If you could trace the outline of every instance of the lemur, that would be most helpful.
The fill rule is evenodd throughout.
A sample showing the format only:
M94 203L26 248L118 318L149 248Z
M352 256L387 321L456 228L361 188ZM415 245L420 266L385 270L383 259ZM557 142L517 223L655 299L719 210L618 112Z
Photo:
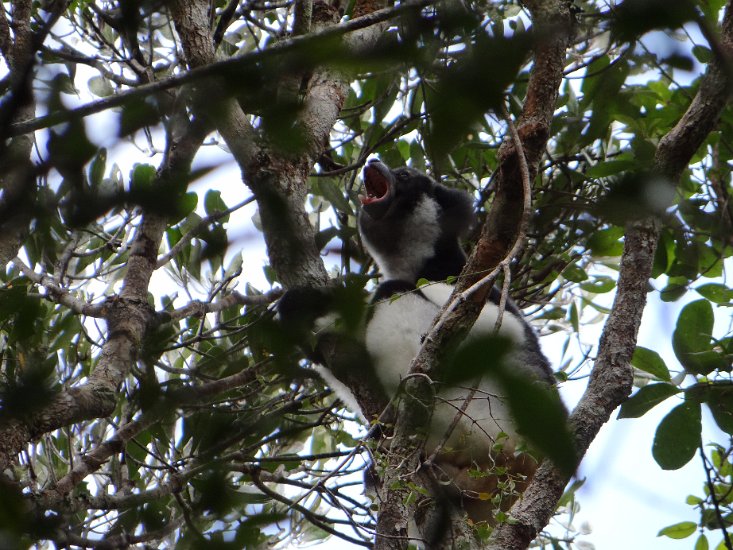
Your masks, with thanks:
M363 170L364 194L360 196L361 207L358 218L358 226L363 244L378 266L383 279L373 294L364 332L364 342L372 367L388 396L395 394L435 317L451 294L452 286L445 281L460 274L467 260L459 242L474 222L473 202L468 194L437 183L425 174L408 167L391 169L378 160L371 160ZM475 521L487 519L486 504L478 496L496 492L497 476L477 476L471 470L484 470L499 466L526 479L532 475L537 462L527 454L514 452L519 438L499 388L490 375L449 387L436 384L436 403L425 448L426 457L435 450L472 389L474 393L460 420L435 461L441 481L456 488L463 501L463 507ZM542 383L554 385L554 377L533 330L512 300L507 300L500 328L495 331L501 293L494 288L467 339L496 334L511 341L511 352L504 358L505 364ZM346 386L324 368L318 370L347 405L358 410L357 401ZM286 293L281 313L294 308ZM417 288L417 282L422 279L430 282ZM487 356L486 361L489 367L493 358ZM319 299L318 306L323 308L325 302Z

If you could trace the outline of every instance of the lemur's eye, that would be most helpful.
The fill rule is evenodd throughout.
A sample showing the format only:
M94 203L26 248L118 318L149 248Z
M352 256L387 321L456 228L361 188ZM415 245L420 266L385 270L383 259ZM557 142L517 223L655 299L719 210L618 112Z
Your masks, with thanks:
M409 178L409 174L407 171L403 170L396 173L396 178L400 181L405 181Z

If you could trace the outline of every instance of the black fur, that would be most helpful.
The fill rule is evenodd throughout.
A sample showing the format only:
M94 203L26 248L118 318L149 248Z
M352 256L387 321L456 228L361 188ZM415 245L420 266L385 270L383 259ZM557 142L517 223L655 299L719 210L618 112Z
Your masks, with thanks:
M405 280L413 283L422 278L433 281L443 280L460 272L467 259L458 240L467 232L474 220L471 198L463 192L440 185L429 177L413 169L405 167L391 170L381 162L373 160L364 169L365 187L368 192L370 181L380 181L380 186L386 184L389 191L381 200L364 200L359 216L359 228L365 243L372 253L388 258L407 255L416 242L420 241L421 235L415 234L416 229L411 223L410 215L416 211L421 201L428 199L437 207L437 225L441 231L432 244L433 249L422 261L418 262Z
M415 285L406 281L400 280L388 280L379 285L372 296L371 302L374 303L387 299L397 294L414 291L422 296L422 294L417 291Z

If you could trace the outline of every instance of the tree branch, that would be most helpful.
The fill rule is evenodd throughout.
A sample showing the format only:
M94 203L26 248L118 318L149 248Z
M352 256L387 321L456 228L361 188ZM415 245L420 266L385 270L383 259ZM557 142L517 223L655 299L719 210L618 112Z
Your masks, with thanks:
M26 265L23 261L16 257L12 261L15 266L29 279L46 290L46 298L53 302L60 304L79 314L97 318L104 317L106 308L104 304L90 304L73 296L69 289L61 287L48 275L36 273Z
M43 498L52 501L60 500L71 492L77 484L90 474L95 472L114 454L121 452L129 440L158 420L154 415L150 414L146 417L128 423L118 429L113 436L90 452L81 457L73 469L56 482L54 486L44 492Z
M10 32L10 27L4 9L0 10L0 54L5 60L9 67L11 63L11 56L13 41Z
M31 215L27 206L36 191L33 168L30 159L33 143L31 136L21 136L0 144L0 188L2 195L0 202L0 210L3 214L0 224L0 265L4 266L16 256L26 236ZM32 77L30 69L33 63L31 22L32 6L31 1L14 2L12 18L10 25L13 31L13 40L4 51L6 62L10 69L9 81L13 90L13 97L0 103L0 128L7 122L22 122L32 118L35 113L35 101L30 81ZM3 21L7 24L3 7Z
M141 534L129 534L125 533L109 536L102 539L86 538L71 532L59 532L53 539L59 544L65 546L71 545L86 548L93 548L103 550L110 550L128 547L131 545L154 541L161 539L172 532L183 524L183 517L179 517L171 520L163 527L153 531Z
M265 306L271 303L280 297L283 293L279 288L259 295L244 295L235 291L214 302L210 302L194 301L183 307L170 312L164 311L158 313L158 317L161 322L175 321L194 316L202 316L208 313L213 313L222 311L234 305L256 306L255 305Z
M309 509L295 503L286 497L268 487L261 478L261 471L259 467L254 467L248 472L255 486L265 495L276 501L284 504L302 514L312 523L321 529L331 534L356 545L367 547L371 547L371 544L363 540L354 538L336 530L325 522L324 519L317 516Z
M120 427L113 436L98 446L91 452L83 456L76 466L50 488L33 499L44 508L52 507L63 500L85 477L99 470L104 463L114 454L123 451L128 441L159 420L159 407L146 412L143 416ZM238 373L200 385L193 385L175 390L164 396L161 406L169 405L173 407L198 402L205 398L222 394L253 381L267 362L249 367ZM181 488L183 479L175 475L166 491L175 492Z

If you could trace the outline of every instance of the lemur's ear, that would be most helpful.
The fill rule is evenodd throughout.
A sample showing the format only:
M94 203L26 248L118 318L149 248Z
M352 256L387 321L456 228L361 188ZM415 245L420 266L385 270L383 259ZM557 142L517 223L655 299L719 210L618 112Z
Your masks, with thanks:
M466 192L456 189L451 189L440 184L436 184L434 192L435 196L443 211L441 222L442 226L446 232L450 232L457 237L461 237L465 235L475 220L475 214L473 208L473 202L470 196Z

